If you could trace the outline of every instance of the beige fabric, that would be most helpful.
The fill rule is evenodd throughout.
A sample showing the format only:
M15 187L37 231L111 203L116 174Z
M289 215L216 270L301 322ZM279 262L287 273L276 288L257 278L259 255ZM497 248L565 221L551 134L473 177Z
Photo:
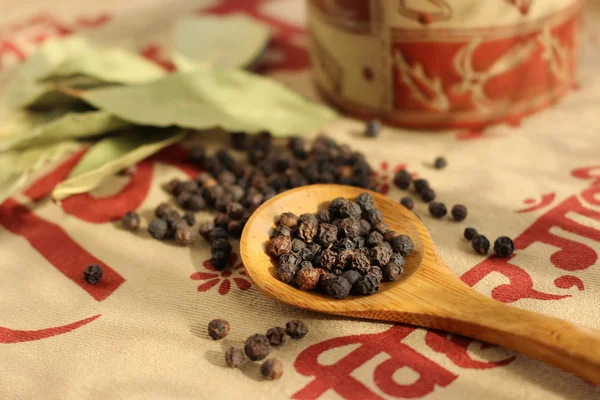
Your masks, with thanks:
M209 247L203 242L190 249L153 241L143 229L135 236L118 228L118 223L103 222L95 210L103 196L105 210L121 207L109 198L127 190L143 194L144 181L152 183L138 205L146 227L155 205L168 198L159 185L173 177L186 177L183 171L162 160L140 165L133 190L124 176L89 197L80 196L59 206L47 200L33 201L34 193L20 194L0 208L0 399L218 399L223 398L380 399L412 398L433 399L600 399L600 389L553 368L503 349L420 329L313 314L283 306L268 299L247 284L241 268L234 269L231 276L220 276L212 289L199 292L198 287L217 278L197 279L212 273L203 263L209 258ZM386 128L379 139L361 138L362 122L340 119L324 131L366 153L383 186L390 181L395 167L402 165L430 180L440 199L450 205L463 201L470 209L466 223L433 220L419 201L416 210L431 232L439 251L452 270L482 293L521 307L600 329L598 292L600 288L600 200L597 117L600 94L598 25L600 9L595 1L586 12L587 30L582 34L583 56L579 88L555 108L523 120L520 126L497 126L482 133L462 130L433 135ZM51 1L3 2L0 23L3 45L0 55L1 76L5 83L19 56L10 46L29 54L35 37L66 29L90 33L107 41L145 48L164 39L169 20L200 5L193 1L154 2L149 0L92 2L76 0ZM286 372L278 382L261 381L257 364L246 365L241 371L225 368L222 354L229 345L241 345L247 336L295 318L305 320L311 332L304 340L289 342L272 354L284 362ZM518 250L510 263L476 255L461 236L466 225L475 226L491 238L504 234L515 238ZM303 2L296 0L280 0L249 7L291 29L302 25ZM272 71L272 75L314 97L306 68L288 66ZM100 287L90 289L81 280L82 262L95 258L111 267ZM222 342L211 341L206 332L207 322L216 317L228 319L233 330ZM450 166L441 172L428 166L437 154L446 156ZM306 36L292 29L285 39L297 46L306 46ZM286 49L271 52L267 59L285 66ZM393 187L388 194L397 200L404 194ZM14 26L43 15L29 26Z

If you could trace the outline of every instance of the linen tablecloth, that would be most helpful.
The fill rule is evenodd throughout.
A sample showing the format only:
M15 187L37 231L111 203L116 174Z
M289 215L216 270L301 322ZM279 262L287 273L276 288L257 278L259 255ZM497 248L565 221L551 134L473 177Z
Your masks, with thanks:
M54 185L68 174L84 150L65 159L36 175L26 190L0 204L0 399L218 399L223 398L294 399L600 399L600 389L574 376L505 349L450 334L403 325L355 320L305 312L269 300L255 289L243 270L236 241L229 269L216 272L209 263L210 248L203 240L189 249L152 240L143 228L135 235L120 229L116 220L131 208L139 211L147 224L158 202L169 200L160 184L174 177L184 178L197 171L185 163L184 150L177 146L139 164L135 176L120 176L90 194L74 196L57 205L46 197ZM483 294L512 305L600 329L600 142L598 123L600 107L600 5L593 0L585 12L583 33L578 36L583 60L572 92L555 107L527 118L480 131L460 129L432 135L385 127L377 140L360 136L365 123L341 118L322 131L364 153L376 172L378 190L398 200L404 194L391 183L394 172L404 167L429 180L445 204L464 203L470 209L466 223L434 220L420 201L415 209L429 229L442 257L457 276ZM189 1L115 0L93 1L72 0L4 2L0 19L0 82L5 85L20 62L48 37L84 33L99 41L133 48L169 69L169 28L175 19L183 14L245 12L272 25L275 36L258 70L317 100L311 77L303 0L239 0ZM292 340L272 354L284 362L284 377L274 382L261 380L257 363L237 369L226 368L222 354L231 345L241 346L246 337L293 319L304 319L311 332L302 340ZM492 239L504 234L515 239L516 255L510 260L478 256L461 236L465 226L474 226ZM211 340L205 327L212 318L228 319L232 333L222 341ZM83 282L82 270L91 262L105 265L104 280L94 287ZM434 171L429 164L438 154L448 158L449 167ZM535 1L507 1L507 6L537 6ZM211 219L209 212L198 216L201 221Z

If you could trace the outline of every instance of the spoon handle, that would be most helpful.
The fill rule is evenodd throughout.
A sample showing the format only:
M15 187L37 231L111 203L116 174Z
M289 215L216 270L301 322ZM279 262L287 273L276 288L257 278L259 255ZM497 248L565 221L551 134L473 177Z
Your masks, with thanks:
M566 321L525 310L490 299L469 288L456 291L448 291L437 299L444 302L435 301L428 313L434 318L424 318L421 325L456 333L505 347L568 371L595 384L600 386L600 331L576 325ZM396 313L396 318L389 318L401 322L406 322L406 314Z

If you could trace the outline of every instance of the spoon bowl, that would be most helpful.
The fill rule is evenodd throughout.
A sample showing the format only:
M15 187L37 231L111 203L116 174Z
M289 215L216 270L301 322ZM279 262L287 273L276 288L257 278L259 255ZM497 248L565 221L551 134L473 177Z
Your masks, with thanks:
M449 331L507 347L572 372L596 384L600 384L600 332L503 304L477 293L454 275L441 259L425 226L417 216L400 204L381 194L350 186L320 184L303 187L287 191L267 201L256 210L247 223L240 242L240 253L248 275L258 289L268 297L293 306L313 311L360 318L398 322ZM352 199L366 191L373 196L375 207L383 212L385 221L396 232L410 236L414 243L414 251L405 258L404 272L398 280L381 284L380 292L369 296L350 296L340 301L314 292L301 291L279 280L276 273L276 263L265 251L269 238L269 233L282 213L291 212L295 214L314 213L337 197Z

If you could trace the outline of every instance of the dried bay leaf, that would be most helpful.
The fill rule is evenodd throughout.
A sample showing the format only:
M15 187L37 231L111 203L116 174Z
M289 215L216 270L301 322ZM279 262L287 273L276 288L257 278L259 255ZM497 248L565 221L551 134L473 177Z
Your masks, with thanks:
M310 101L273 80L239 70L200 69L188 72L179 72L146 84L95 89L82 92L81 98L96 108L104 110L122 119L136 124L162 127L175 126L193 129L207 129L219 127L229 131L245 131L252 134L266 129L276 136L305 133L318 129L336 117L336 113L327 107Z
M264 51L267 45L271 35L269 26L245 14L230 14L228 15L208 15L185 17L177 22L174 32L174 47L177 54L173 58L175 64L180 71L190 70L195 63L208 63L217 68L247 68L253 65Z
M81 145L72 141L65 141L48 146L31 148L21 151L16 150L0 154L0 203L23 188L32 174L51 162L69 153L71 153L81 148Z
M103 139L95 144L84 156L73 170L68 179L57 185L52 193L52 197L57 200L61 200L75 194L88 192L99 186L105 179L114 175L125 168L134 164L183 139L185 135L183 132L175 133L171 130L163 130L151 132L147 129L139 129L125 135Z
M130 124L104 111L98 111L76 112L67 112L63 114L39 124L39 117L36 118L36 113L32 112L28 113L33 121L26 131L25 128L21 133L12 135L0 140L0 151L45 145L66 140L88 138L128 127ZM43 113L44 115L53 113Z
M112 48L105 49L89 46L65 59L65 60L57 66L41 76L38 80L43 81L51 79L67 78L75 76L83 76L107 83L134 84L147 82L164 76L166 72L161 67L150 61L134 53L120 49Z

